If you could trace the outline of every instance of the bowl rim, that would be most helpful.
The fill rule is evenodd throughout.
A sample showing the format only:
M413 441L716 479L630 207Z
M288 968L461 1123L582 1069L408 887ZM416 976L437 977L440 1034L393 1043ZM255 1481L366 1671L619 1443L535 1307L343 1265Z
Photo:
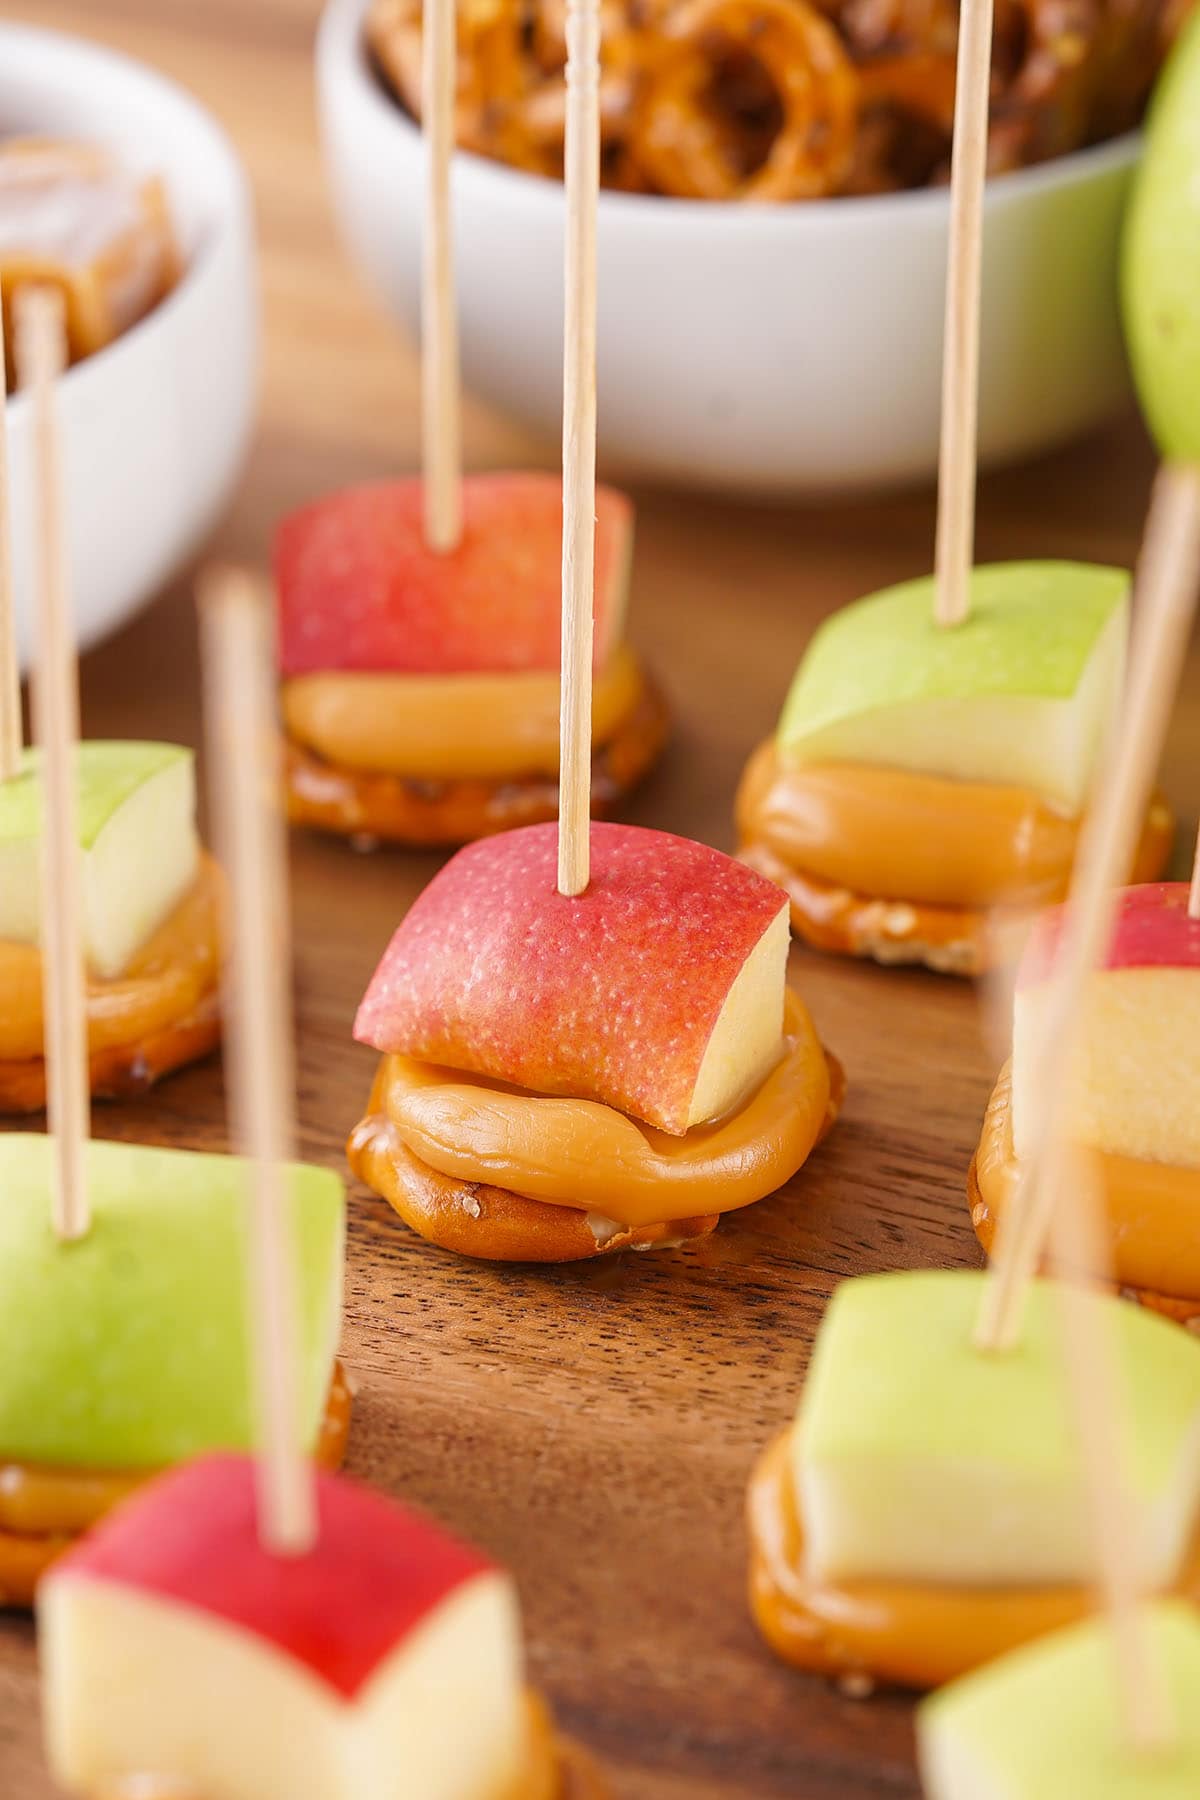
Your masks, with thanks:
M723 230L775 234L869 229L882 223L939 221L948 215L949 188L941 185L877 195L842 195L778 205L692 200L603 189L599 197L600 217L663 231L684 230L697 224L706 230L719 219ZM410 148L420 148L421 128L379 82L366 54L361 25L372 0L325 0L317 31L316 54L319 79L359 91L376 126L389 129ZM1032 194L1085 182L1134 165L1140 152L1142 132L1139 128L1090 146L989 178L984 202L988 212L1020 202ZM453 162L460 177L531 206L562 207L563 183L469 151L457 150Z
M195 249L184 261L183 272L173 288L143 317L107 345L64 370L56 385L60 397L81 393L115 373L124 357L135 356L145 340L171 332L176 314L207 276L222 244L251 218L248 179L229 135L213 114L179 82L139 59L80 35L18 21L0 21L0 48L13 43L57 57L66 57L94 71L99 80L111 75L136 83L186 114L190 126L205 135L216 160L208 167L211 189ZM30 414L31 400L19 388L8 396L6 410L9 431ZM0 96L21 86L0 55ZM104 145L102 134L90 140ZM148 145L152 164L154 143ZM169 169L161 171L169 181Z

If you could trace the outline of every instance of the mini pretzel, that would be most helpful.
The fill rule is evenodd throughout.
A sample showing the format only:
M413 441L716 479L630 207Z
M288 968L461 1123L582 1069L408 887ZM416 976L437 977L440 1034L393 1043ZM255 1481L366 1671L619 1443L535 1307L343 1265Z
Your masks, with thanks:
M665 192L706 200L776 200L824 195L835 191L852 163L857 115L857 79L835 28L804 0L693 0L665 24L662 61L640 94L631 137L634 154L655 185ZM740 60L757 66L769 79L783 119L759 166L746 168L739 153L740 122L721 107L715 72Z
M457 10L458 38L456 113L458 141L464 146L543 174L561 173L561 143L557 161L525 123L525 106L547 79L530 54L538 12L523 0L461 0ZM372 52L410 111L420 117L422 69L420 0L378 0L368 15L367 36Z
M498 112L479 124L494 135L506 129L515 147L509 159L530 171L561 176L564 162L565 116L566 10L564 0L537 0L523 29L526 88L507 105L507 122L502 126ZM638 87L655 61L658 38L649 28L652 0L602 0L600 9L602 52L600 107L604 186L644 188L645 182L635 170L626 148ZM520 0L506 0L510 8L520 6Z
M1003 0L997 30L1010 33L1021 49L1020 59L1010 78L993 99L991 166L1002 168L1020 166L1064 153L1090 140L1096 90L1100 74L1103 0Z
M925 185L947 175L953 116L959 0L601 0L603 184L610 188L712 199L790 200L834 193L875 193ZM993 170L1025 165L1113 136L1136 125L1158 66L1196 0L996 0L990 157ZM563 168L565 0L459 0L458 143L523 170L558 178ZM368 42L385 77L414 116L420 115L421 0L374 0L367 19Z

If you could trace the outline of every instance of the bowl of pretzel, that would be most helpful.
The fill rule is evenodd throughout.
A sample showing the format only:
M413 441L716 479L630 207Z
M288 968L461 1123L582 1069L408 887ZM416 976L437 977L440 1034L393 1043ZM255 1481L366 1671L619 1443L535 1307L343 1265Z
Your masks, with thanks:
M598 219L600 452L608 469L670 484L778 496L888 489L931 477L937 455L958 0L602 0L602 189ZM1125 196L1140 142L1137 126L1158 67L1189 0L997 0L985 234L979 453L985 463L1014 462L1066 442L1111 416L1128 394L1117 307L1117 256ZM480 397L553 437L559 429L561 394L564 0L459 0L457 140L452 181L465 380ZM420 123L421 0L329 0L318 37L317 76L323 139L339 220L356 262L406 327L418 326L424 170Z

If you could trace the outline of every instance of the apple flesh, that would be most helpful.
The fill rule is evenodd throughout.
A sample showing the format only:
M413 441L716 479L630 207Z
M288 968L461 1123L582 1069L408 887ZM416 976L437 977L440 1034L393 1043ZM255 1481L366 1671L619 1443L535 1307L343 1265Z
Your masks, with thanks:
M591 883L585 895L568 899L556 891L558 826L547 823L484 839L459 852L421 895L392 939L359 1009L354 1035L377 1049L484 1075L539 1093L597 1100L676 1135L732 1109L758 1085L781 1055L788 933L786 900L775 885L714 849L667 833L617 824L591 826Z
M1021 1344L1009 1354L982 1353L972 1343L984 1275L924 1271L865 1277L840 1284L820 1329L793 1436L792 1464L811 1568L818 1578L990 1587L1088 1583L1095 1577L1091 1546L1080 1526L1086 1494L1062 1356L1060 1322L1052 1283L1033 1284ZM1150 1589L1170 1585L1188 1549L1200 1449L1194 1426L1200 1391L1200 1343L1159 1316L1108 1296L1097 1296L1131 1408L1124 1458L1137 1528L1128 1553Z
M839 610L819 628L801 664L781 716L777 747L785 763L862 763L960 780L1026 787L1073 815L1081 811L1092 783L1102 741L1119 705L1127 639L1129 576L1118 569L1049 561L976 567L971 576L971 613L966 623L948 630L934 624L934 585L931 577L904 583Z
M1070 1127L1076 1140L1093 1148L1146 1161L1200 1170L1200 920L1188 918L1188 885L1177 883L1140 886L1123 891L1104 967L1091 975L1086 992L1081 1060L1072 1073L1068 1098ZM1039 918L1021 965L1014 1005L1012 1124L1015 1154L1029 1156L1037 1096L1040 1046L1052 1025L1053 987L1050 979L1062 927L1061 909Z
M1192 1607L1178 1600L1145 1606L1141 1620L1156 1676L1163 1679L1171 1724L1171 1745L1141 1757L1130 1748L1123 1731L1124 1710L1118 1683L1119 1660L1109 1624L1102 1618L1052 1634L955 1682L920 1703L917 1715L919 1761L926 1800L1093 1800L1193 1800L1200 1789L1200 1621Z
M1200 462L1200 17L1187 22L1162 74L1149 117L1126 219L1122 257L1122 295L1126 338L1142 410L1164 456L1188 462Z
M419 479L373 484L337 493L292 513L278 528L274 559L278 603L280 668L286 678L333 670L420 675L558 671L560 664L562 520L561 480L545 473L470 475L463 484L463 539L452 553L432 552L424 538L423 485ZM603 669L622 638L632 550L633 510L627 497L603 486L596 495L595 666Z
M0 1460L109 1471L156 1469L208 1450L249 1448L254 1442L252 1376L246 1315L248 1168L242 1160L223 1156L96 1141L87 1144L85 1169L93 1222L87 1238L64 1247L51 1230L52 1145L43 1135L0 1133ZM305 1443L316 1444L340 1329L345 1226L344 1192L339 1178L325 1170L297 1164L288 1170L286 1226L299 1286L299 1378Z
M194 759L190 751L170 744L96 741L78 745L76 760L85 952L90 970L101 979L116 978L196 879L199 849L195 823ZM37 751L25 751L19 775L0 786L0 940L37 944L41 933L40 841L42 810Z
M38 1592L47 1745L51 1767L65 1788L87 1794L105 1783L153 1775L217 1800L485 1800L519 1790L526 1748L518 1604L512 1579L423 1519L341 1477L318 1475L319 1539L309 1555L276 1559L257 1540L253 1466L246 1458L208 1458L164 1477L132 1499L51 1570Z

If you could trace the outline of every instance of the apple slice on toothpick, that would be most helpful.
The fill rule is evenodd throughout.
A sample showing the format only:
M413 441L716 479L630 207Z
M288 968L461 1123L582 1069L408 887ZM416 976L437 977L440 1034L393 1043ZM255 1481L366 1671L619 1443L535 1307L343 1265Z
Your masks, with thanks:
M214 1794L243 1800L461 1800L465 1794L519 1794L530 1766L518 1603L512 1578L414 1513L343 1478L320 1474L314 1487L320 1534L302 1559L275 1558L259 1541L253 1465L245 1458L209 1457L173 1472L145 1489L51 1573L38 1600L47 1747L52 1769L70 1791L93 1794L98 1775L129 1780L128 1794L148 1792L133 1778L159 1776L200 1800Z
M1130 1754L1122 1735L1120 1687L1113 1668L1111 1635L1103 1618L1050 1635L948 1686L922 1704L917 1715L919 1761L926 1800L1066 1800L1066 1796L1103 1796L1103 1800L1191 1800L1200 1790L1200 1621L1190 1601L1161 1601L1145 1609L1140 1618L1155 1665L1161 1669L1177 1731L1163 1753L1146 1759Z
M395 933L360 1007L354 1034L382 1052L398 1050L429 1063L473 1070L535 1092L592 1098L675 1135L728 1111L761 1081L779 1055L788 944L787 901L773 884L714 849L667 833L612 823L592 826L595 873L584 906L555 891L557 832L553 825L533 826L468 845L430 882Z
M193 883L200 858L195 819L194 760L191 751L179 746L147 742L98 741L76 745L72 765L76 788L81 872L82 928L86 965L102 979L114 979ZM21 754L16 778L0 786L0 941L35 944L42 943L40 757L30 750Z
M599 16L597 0L570 0L566 21L566 245L564 355L562 605L559 822L480 842L460 852L422 895L393 939L359 1011L355 1035L383 1050L400 1049L426 1061L471 1068L537 1092L592 1097L676 1135L731 1108L765 1075L780 1050L787 943L787 902L771 884L747 880L748 871L707 848L664 834L590 822L591 706L596 520L596 216L599 185ZM477 969L505 970L507 981L479 982ZM599 877L592 883L592 842L598 851ZM556 892L546 859L556 849Z
M1095 1554L1079 1524L1086 1490L1068 1379L1063 1369L1057 1284L1040 1280L1031 1287L1019 1356L983 1355L971 1345L971 1330L985 1276L961 1271L918 1271L861 1277L839 1285L822 1320L790 1445L808 1568L818 1581L920 1584L969 1590L1087 1587L1094 1577ZM1134 1528L1125 1552L1148 1587L1169 1589L1184 1564L1194 1526L1192 1498L1200 1468L1200 1442L1194 1429L1200 1378L1200 1344L1167 1320L1106 1294L1086 1297L1101 1330L1111 1331L1121 1382L1137 1403L1137 1421L1123 1420L1118 1450L1133 1494Z
M46 1238L47 1199L53 1190L55 1143L42 1133L0 1133L0 1278L4 1285L0 1311L0 1444L5 1462L102 1472L137 1471L146 1475L202 1451L252 1447L254 1410L243 1289L250 1277L245 1228L247 1170L241 1160L225 1155L92 1139L86 1148L87 1192L95 1229L64 1252ZM301 1332L297 1352L303 1443L317 1446L326 1410L341 1323L345 1225L344 1195L336 1174L309 1166L292 1166L287 1179L287 1229L298 1267Z
M279 665L288 683L333 671L369 672L418 678L558 673L561 643L562 479L545 472L501 472L471 477L464 495L465 534L454 556L433 552L423 534L424 481L410 478L366 484L325 496L288 515L277 528L273 555L279 618ZM624 637L633 537L633 504L613 488L596 489L595 668L610 664Z
M1200 981L1200 919L1189 914L1189 887L1180 881L1128 888L1119 895L1113 931L1105 956L1088 980L1077 1060L1069 1072L1066 1103L1073 1139L1111 1155L1200 1170ZM1053 976L1063 937L1064 914L1058 911L1042 915L1033 930L1018 972L1012 1015L1012 1132L1015 1155L1022 1165L1033 1155L1039 1054L1050 1030L1056 992Z

